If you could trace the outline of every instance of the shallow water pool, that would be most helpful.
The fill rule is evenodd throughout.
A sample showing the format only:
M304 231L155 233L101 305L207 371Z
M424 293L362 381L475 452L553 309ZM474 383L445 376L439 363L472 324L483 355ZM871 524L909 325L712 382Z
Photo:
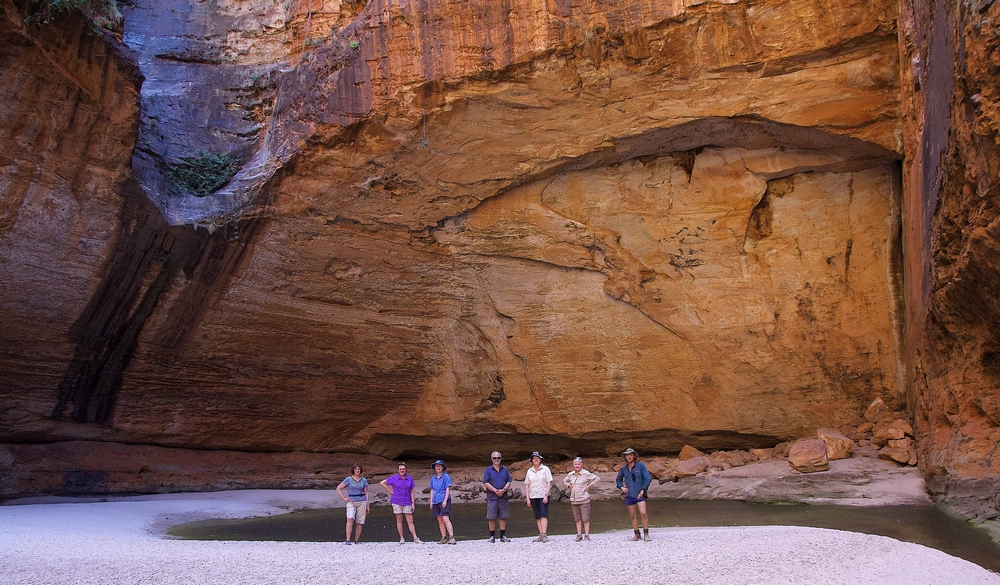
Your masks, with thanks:
M785 505L750 503L735 501L649 500L648 508L651 527L691 527L780 525L828 528L885 536L934 548L1000 573L1000 548L985 532L929 506L856 507L824 505ZM234 520L208 520L172 526L168 531L169 535L185 539L218 540L342 542L345 536L345 509L299 510L283 515ZM488 536L484 504L456 504L452 506L452 520L458 540L482 539ZM388 505L374 505L368 517L361 539L368 542L394 542L398 540L394 517ZM630 528L626 509L621 501L594 501L592 505L592 533ZM521 500L511 502L511 518L508 522L508 536L521 537L538 535L530 508ZM565 502L550 504L549 535L571 535L576 533L570 505ZM421 505L414 513L417 535L424 541L435 542L441 537L436 522L427 505Z

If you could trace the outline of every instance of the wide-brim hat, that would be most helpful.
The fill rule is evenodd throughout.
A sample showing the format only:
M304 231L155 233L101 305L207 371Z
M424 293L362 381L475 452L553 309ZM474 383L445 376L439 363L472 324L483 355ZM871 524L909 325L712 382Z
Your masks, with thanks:
M637 452L632 448L630 447L623 451L621 455L623 456L623 457L628 454L634 454Z
M541 460L544 460L544 458L538 451L534 451L529 458L529 461L536 457L537 457Z
M439 460L434 461L431 466L431 469L434 469L437 465L441 465L443 467L443 471L447 469L447 465L443 462L445 461L439 459Z

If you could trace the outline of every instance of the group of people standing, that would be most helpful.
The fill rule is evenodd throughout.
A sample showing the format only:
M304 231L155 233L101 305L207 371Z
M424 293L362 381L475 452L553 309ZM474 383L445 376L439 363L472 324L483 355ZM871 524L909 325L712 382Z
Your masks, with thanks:
M625 461L616 478L616 486L623 493L634 533L632 541L650 541L646 503L651 477L645 465L637 461L634 449L629 448L622 453ZM492 464L484 470L483 483L487 496L487 519L489 527L489 542L509 542L506 532L506 524L510 516L509 501L513 479L508 469L502 463L502 454L495 450L491 455ZM526 505L532 509L539 535L534 542L548 542L548 505L553 479L550 469L541 463L545 458L536 451L531 454L531 463L524 480ZM370 508L368 485L361 464L354 464L351 474L335 489L347 505L346 545L359 542L366 516ZM583 468L583 460L578 457L573 460L573 469L563 480L570 493L570 501L577 530L576 541L590 541L590 488L600 480L599 476ZM398 463L398 473L379 483L389 492L401 545L406 542L403 526L405 521L414 543L422 542L416 535L412 515L415 508L415 482L407 472L406 463ZM442 459L431 464L434 473L430 481L430 509L438 521L441 537L439 544L457 544L450 518L452 480ZM644 532L638 531L640 518Z

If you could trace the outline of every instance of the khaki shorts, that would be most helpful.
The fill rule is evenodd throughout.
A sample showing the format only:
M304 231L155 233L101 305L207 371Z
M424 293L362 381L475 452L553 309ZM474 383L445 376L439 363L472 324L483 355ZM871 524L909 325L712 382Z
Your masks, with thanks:
M572 504L572 510L575 521L590 522L590 515L591 505L590 500L579 504Z
M395 514L401 514L412 515L413 511L413 507L409 505L404 506L400 505L392 504L393 512Z
M365 501L356 502L352 501L347 503L347 518L355 520L355 524L364 525L366 519L368 503Z

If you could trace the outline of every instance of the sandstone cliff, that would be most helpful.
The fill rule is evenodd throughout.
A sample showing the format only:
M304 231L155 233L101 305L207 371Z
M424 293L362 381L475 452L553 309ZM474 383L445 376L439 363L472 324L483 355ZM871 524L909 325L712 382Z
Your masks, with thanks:
M139 4L125 12L125 35L145 75L135 173L170 222L212 223L219 232L160 226L146 215L107 247L87 309L39 294L40 314L62 312L64 321L46 334L64 342L69 320L77 316L74 359L48 360L49 376L38 373L28 346L13 355L37 378L28 391L7 387L6 440L83 438L193 447L282 450L370 450L387 455L433 453L471 456L499 441L520 449L544 440L563 453L613 451L625 442L668 452L687 442L703 446L763 446L853 417L877 395L902 404L897 336L899 190L895 5L819 2L578 4L382 4L279 7L221 3L210 13ZM174 168L192 164L200 152L221 153L242 165L229 184L215 194L189 193Z
M47 28L23 22L23 5L2 0L3 99L0 200L0 315L6 327L0 362L0 442L41 442L73 439L240 451L358 451L384 455L476 457L494 447L568 454L611 454L627 443L643 449L764 447L857 417L874 398L917 411L923 460L941 477L991 477L994 394L969 381L955 407L941 407L960 363L988 374L992 295L976 286L989 271L992 134L990 75L988 28L973 26L981 7L941 18L934 6L904 7L902 88L895 2L838 0L550 2L233 2L139 1L124 11L123 43L70 18ZM958 44L956 35L930 58L924 45L953 29L968 37L968 71L936 73ZM950 75L975 80L962 106L952 109ZM956 429L976 438L971 473L956 463L964 443ZM904 333L903 249L908 323L930 324ZM950 183L928 176L944 159ZM970 346L954 334L979 328Z

